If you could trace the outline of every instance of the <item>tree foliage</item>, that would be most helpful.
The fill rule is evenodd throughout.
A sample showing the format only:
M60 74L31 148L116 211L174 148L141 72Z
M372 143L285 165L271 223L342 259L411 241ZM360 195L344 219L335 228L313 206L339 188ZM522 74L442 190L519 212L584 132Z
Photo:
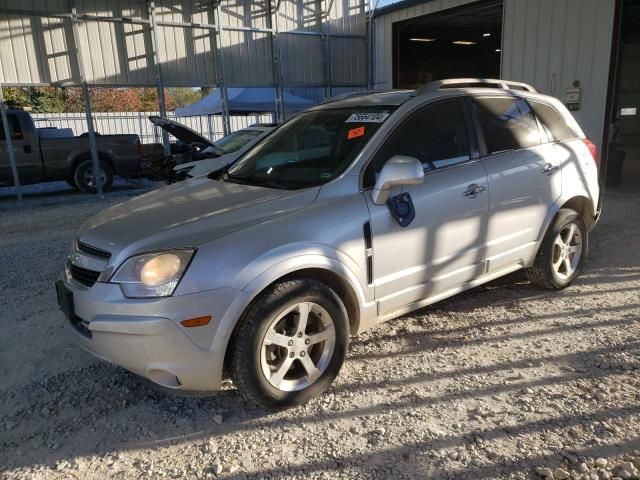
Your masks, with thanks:
M3 87L3 94L8 108L27 109L35 113L76 113L84 111L82 89L75 87L66 88L60 87ZM125 112L158 111L157 89L152 87L142 88L132 88L128 87L118 88L96 87L90 89L91 107L94 112ZM164 91L165 103L167 111L196 102L202 98L203 90L187 88L169 88Z

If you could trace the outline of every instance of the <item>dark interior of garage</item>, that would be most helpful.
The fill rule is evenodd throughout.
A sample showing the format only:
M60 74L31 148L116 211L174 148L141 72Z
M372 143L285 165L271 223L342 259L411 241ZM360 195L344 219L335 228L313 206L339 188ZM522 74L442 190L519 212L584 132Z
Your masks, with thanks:
M640 183L640 0L624 0L622 7L622 20L621 24L614 111L614 129L608 163L608 179L609 186L631 186L636 189Z
M490 1L459 8L450 9L445 12L414 18L394 25L394 73L394 88L415 88L420 85L438 79L467 77L498 78L500 74L502 11L502 1Z

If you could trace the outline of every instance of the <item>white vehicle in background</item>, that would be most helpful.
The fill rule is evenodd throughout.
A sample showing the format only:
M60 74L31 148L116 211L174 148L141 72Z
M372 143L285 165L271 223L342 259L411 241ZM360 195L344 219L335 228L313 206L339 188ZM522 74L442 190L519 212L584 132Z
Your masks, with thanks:
M209 173L230 164L238 158L275 128L276 124L256 124L232 133L214 142L182 124L162 117L153 116L149 118L152 123L166 131L181 142L182 148L176 145L172 147L172 157L176 164L172 169L172 174L169 179L169 183L180 181ZM184 163L185 153L191 160Z
M232 133L214 142L214 146L224 151L223 155L216 157L211 157L177 165L173 169L173 181L179 181L207 174L231 164L243 154L257 143L276 127L272 125L262 125L258 124ZM203 153L207 152L206 148Z

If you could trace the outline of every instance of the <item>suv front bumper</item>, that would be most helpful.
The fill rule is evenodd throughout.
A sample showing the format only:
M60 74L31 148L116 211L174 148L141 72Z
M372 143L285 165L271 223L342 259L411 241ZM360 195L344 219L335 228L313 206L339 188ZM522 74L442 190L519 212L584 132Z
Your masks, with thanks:
M123 296L118 285L98 282L88 289L81 289L62 281L57 281L56 288L59 303L67 319L67 323L74 339L83 348L99 358L123 367L164 387L190 391L206 391L219 390L221 381L224 353L215 351L212 346L222 320L229 309L243 293L230 287L180 296L149 299L128 299ZM179 323L183 320L210 315L211 319L207 325L189 328L184 327Z

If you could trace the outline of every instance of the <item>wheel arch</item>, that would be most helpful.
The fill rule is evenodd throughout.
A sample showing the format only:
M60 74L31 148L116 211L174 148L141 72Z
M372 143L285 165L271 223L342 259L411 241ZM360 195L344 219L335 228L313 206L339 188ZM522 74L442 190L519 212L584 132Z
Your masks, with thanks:
M569 208L575 210L583 219L589 231L594 226L596 221L596 215L594 209L593 201L589 199L586 193L577 193L577 194L561 198L557 200L549 211L539 232L536 246L535 253L527 263L527 267L533 262L537 254L547 231L552 224L559 211L564 208Z
M326 285L336 293L343 303L347 312L351 336L360 332L364 324L365 329L368 322L363 322L363 318L370 318L363 311L363 294L354 283L355 277L350 278L342 270L339 274L336 270L337 265L348 271L347 267L334 259L323 257L325 261L321 262L316 261L312 264L304 265L300 264L297 268L291 268L282 270L277 268L272 269L270 276L266 271L244 289L250 292L250 298L243 307L241 313L223 340L223 347L222 351L224 355L223 365L225 370L228 371L231 350L233 345L233 339L244 316L253 304L258 301L263 293L275 284L292 279L311 279L316 280ZM266 282L265 278L270 278Z
M87 152L85 151L72 156L69 163L71 175L75 174L76 169L79 164L87 160L92 160L91 152ZM114 174L116 173L115 166L112 155L108 152L103 151L99 149L98 154L99 161L104 161L110 167Z

